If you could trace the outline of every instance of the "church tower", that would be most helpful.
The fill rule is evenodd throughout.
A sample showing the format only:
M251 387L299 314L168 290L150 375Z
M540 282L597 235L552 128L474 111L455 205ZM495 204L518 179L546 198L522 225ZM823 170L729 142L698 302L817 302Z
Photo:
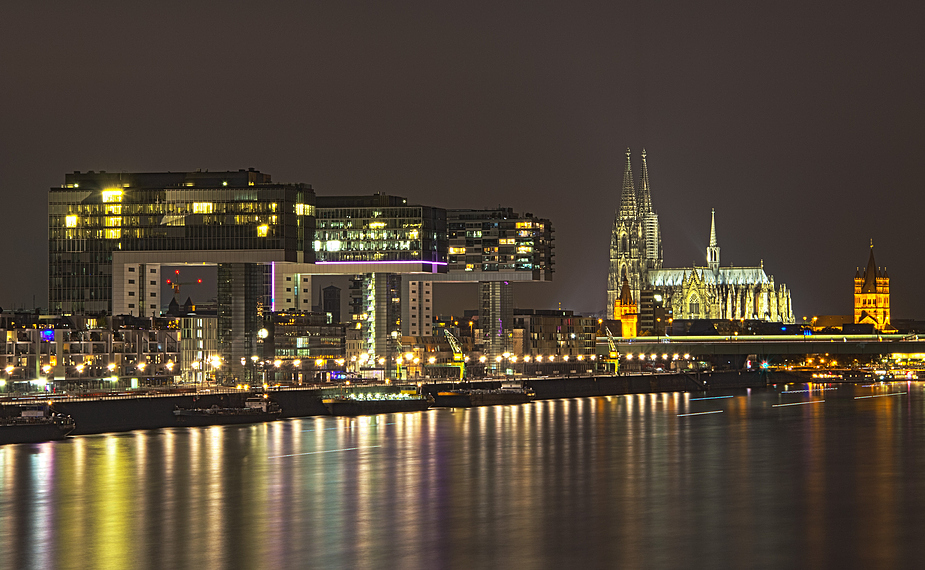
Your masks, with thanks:
M628 281L624 278L622 284L620 297L616 302L613 308L615 319L621 321L621 334L623 338L635 338L637 335L638 313L638 306L631 294Z
M718 271L720 262L720 249L717 242L715 226L715 210L711 210L711 226L709 246L707 248L707 263L709 268L714 271Z
M662 268L663 256L658 216L653 209L650 190L645 148L640 155L642 159L640 185L638 201L638 217L642 226L642 243L644 282L647 281L648 271Z
M631 164L631 151L627 147L620 206L616 213L612 230L610 252L610 268L608 277L607 300L607 319L615 319L614 307L621 294L623 279L627 280L631 291L637 292L636 299L641 285L642 261L640 252L641 228L638 217L638 211Z
M855 281L855 296L854 319L855 323L868 323L874 325L874 329L878 331L891 330L890 319L889 278L886 270L879 271L876 265L873 252L873 245L871 240L869 261L864 273L856 272Z

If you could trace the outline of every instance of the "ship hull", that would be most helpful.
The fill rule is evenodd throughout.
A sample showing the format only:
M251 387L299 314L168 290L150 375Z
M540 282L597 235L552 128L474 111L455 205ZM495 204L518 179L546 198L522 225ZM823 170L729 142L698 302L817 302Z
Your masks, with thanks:
M431 406L430 402L424 399L394 400L370 400L364 401L345 399L343 400L324 400L323 403L330 415L341 416L373 415L377 414L420 411L426 410Z
M0 425L0 445L6 444L25 443L36 443L59 440L63 439L75 429L74 424L42 423L37 423L33 424L9 425Z
M492 391L478 392L455 391L438 393L434 396L435 402L434 407L473 407L499 405L516 405L530 402L535 398L532 394L524 392L500 392Z
M261 423L275 420L280 417L281 412L268 412L248 413L216 412L209 410L201 410L192 409L188 410L175 410L174 414L178 425L185 426L237 425L240 424Z

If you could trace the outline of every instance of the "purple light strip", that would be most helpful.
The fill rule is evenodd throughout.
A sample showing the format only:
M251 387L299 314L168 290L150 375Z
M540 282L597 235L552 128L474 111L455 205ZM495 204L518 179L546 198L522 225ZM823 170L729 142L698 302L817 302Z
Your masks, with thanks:
M421 261L407 260L402 260L400 261L316 261L315 264L420 264L443 265L448 265L448 262Z

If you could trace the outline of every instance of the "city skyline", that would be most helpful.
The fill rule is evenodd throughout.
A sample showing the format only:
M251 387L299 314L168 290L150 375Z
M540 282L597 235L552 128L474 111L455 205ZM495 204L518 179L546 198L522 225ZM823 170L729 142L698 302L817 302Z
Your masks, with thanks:
M801 7L799 24L780 12L754 15L721 10L719 4L662 11L658 6L538 5L524 12L471 4L464 12L425 5L293 7L257 12L236 5L216 14L204 7L183 7L184 19L167 11L92 3L79 7L4 6L5 20L17 23L0 42L12 57L0 64L8 85L0 99L8 113L0 139L4 238L15 275L0 286L0 306L47 306L46 192L72 170L145 171L258 168L281 182L306 182L325 195L387 193L445 208L509 207L550 219L556 230L556 275L553 282L517 290L517 306L594 312L604 310L610 229L619 200L625 147L647 150L654 206L659 214L667 267L703 265L713 208L724 262L742 266L764 262L792 290L794 315L851 314L853 270L864 265L873 238L878 262L890 270L893 319L925 318L925 309L914 289L925 279L921 242L907 237L917 227L917 165L925 115L915 99L923 80L912 72L918 6L887 14L841 11L835 20L822 7Z

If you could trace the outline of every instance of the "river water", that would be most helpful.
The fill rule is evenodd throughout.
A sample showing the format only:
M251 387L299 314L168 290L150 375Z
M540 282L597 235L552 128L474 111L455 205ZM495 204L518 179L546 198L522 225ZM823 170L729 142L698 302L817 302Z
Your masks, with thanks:
M256 425L152 430L71 438L63 442L0 446L0 568L576 568L919 568L925 564L925 396L922 383L895 383L858 386L789 385L761 390L656 394L543 401L522 405L348 418L312 417Z

